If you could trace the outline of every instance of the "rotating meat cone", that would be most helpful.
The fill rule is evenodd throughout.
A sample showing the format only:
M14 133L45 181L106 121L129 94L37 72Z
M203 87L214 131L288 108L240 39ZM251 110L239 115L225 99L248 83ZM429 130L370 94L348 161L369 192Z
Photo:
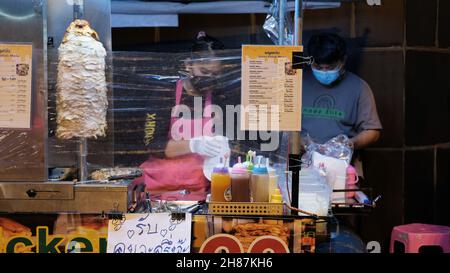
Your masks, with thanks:
M56 109L57 111L57 127L56 134L59 139L86 138L94 138L105 136L105 132L107 127L106 117L108 104L105 74L105 63L106 51L99 39L97 33L92 29L87 21L83 20L75 20L68 28L59 49L59 57L57 83Z

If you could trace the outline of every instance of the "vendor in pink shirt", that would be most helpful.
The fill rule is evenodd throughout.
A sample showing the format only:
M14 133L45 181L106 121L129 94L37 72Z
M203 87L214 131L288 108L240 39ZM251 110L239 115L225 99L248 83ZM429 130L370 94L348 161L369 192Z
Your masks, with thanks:
M177 81L173 96L173 107L161 106L154 106L156 112L147 114L148 123L152 125L151 131L153 135L144 137L150 152L149 158L140 166L144 175L135 180L133 185L144 183L148 191L154 199L171 200L205 200L210 187L209 182L204 175L203 164L206 159L219 156L222 149L227 140L222 136L215 136L213 122L211 115L211 109L214 99L214 87L217 83L217 79L221 72L221 62L215 58L215 50L224 50L224 45L219 41L209 36L203 32L199 32L191 48L191 58L185 61L186 69L189 75ZM203 113L197 115L193 112L201 109L194 109L194 101L201 101ZM190 109L191 119L185 118L179 113Z

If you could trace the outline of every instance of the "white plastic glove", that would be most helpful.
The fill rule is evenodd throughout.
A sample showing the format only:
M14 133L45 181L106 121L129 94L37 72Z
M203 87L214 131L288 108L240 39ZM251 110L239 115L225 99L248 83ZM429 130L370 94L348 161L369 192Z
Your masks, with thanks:
M220 156L222 152L225 145L228 147L228 139L223 136L216 136L212 137L208 136L202 136L200 137L196 137L191 139L189 145L190 149L192 153L196 153L202 156L207 157L215 157Z

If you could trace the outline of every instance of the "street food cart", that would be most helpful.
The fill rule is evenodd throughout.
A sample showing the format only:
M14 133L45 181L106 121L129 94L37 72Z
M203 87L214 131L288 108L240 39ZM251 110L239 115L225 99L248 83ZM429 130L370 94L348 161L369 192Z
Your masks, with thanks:
M126 114L128 110L139 111L126 100L126 92L137 92L146 88L153 88L154 92L146 98L155 104L163 103L164 93L179 77L180 66L189 56L183 53L113 52L111 44L111 2L106 0L96 1L87 0L66 2L56 0L22 1L3 1L0 7L7 15L0 15L0 47L17 53L15 61L29 67L29 74L20 77L28 80L28 84L14 82L9 85L24 93L22 97L4 97L11 100L11 108L0 112L0 213L0 252L140 252L135 248L107 246L108 236L139 216L156 213L167 213L171 220L183 221L188 213L192 226L188 247L180 247L177 251L190 252L266 252L268 245L274 247L268 252L314 252L316 243L328 239L327 220L330 215L319 216L297 208L299 191L298 182L300 178L300 141L298 132L280 133L282 146L267 157L277 164L278 185L285 196L290 196L291 202L273 203L230 203L167 201L155 200L146 195L144 187L129 187L142 173L137 164L127 167L114 165L118 146L134 145L131 140L118 138L121 130L128 129L134 117ZM84 19L92 25L106 51L104 75L107 110L104 114L106 133L98 137L77 136L69 139L58 137L59 111L75 111L59 108L58 104L61 97L57 90L63 84L58 80L62 72L57 49L65 39L66 28L76 19ZM221 84L238 84L240 91L241 51L231 50L223 52L219 57L231 69ZM289 2L289 11L295 11L294 31L290 40L295 45L302 45L301 36L303 1ZM283 46L289 43L285 23L286 1L278 1L278 45ZM332 205L335 209L353 213L357 208L364 212L373 206L352 201ZM231 150L242 157L254 147L242 141L240 148ZM174 252L175 248L164 248L161 243L158 248L144 248L143 252ZM1 72L7 75L6 67Z

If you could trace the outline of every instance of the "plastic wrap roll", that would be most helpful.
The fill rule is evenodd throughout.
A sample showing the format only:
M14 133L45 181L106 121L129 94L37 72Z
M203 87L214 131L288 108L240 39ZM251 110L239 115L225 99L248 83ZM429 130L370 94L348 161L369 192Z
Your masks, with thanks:
M106 51L99 39L97 33L92 29L87 21L83 20L75 20L69 27L61 44L58 51L59 55L57 83L56 109L57 113L57 127L56 134L59 139L69 139L77 137L86 138L95 138L105 135L107 125L106 118L108 104L105 74L105 63Z

